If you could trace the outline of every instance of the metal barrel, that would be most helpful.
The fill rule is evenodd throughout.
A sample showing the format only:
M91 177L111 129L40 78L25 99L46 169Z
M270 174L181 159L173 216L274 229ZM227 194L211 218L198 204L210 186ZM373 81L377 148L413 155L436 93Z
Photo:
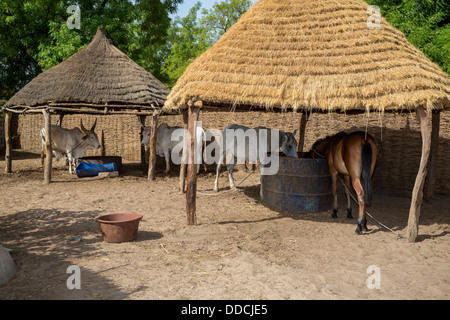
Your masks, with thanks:
M305 154L300 154L300 158L285 157L284 155L279 157L279 169L277 173L273 175L265 175L262 177L263 183L263 191L264 201L267 206L276 210L281 210L296 213L306 213L327 211L332 208L332 194L331 179L327 162L325 159L315 159L301 157Z

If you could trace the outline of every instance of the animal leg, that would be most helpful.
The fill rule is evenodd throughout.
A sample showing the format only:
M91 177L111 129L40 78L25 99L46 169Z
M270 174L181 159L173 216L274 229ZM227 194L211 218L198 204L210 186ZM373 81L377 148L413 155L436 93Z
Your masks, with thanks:
M214 187L214 191L217 192L219 191L218 186L219 175L221 167L222 164L220 160L219 161L217 165L216 172L216 177Z
M234 181L233 174L234 167L237 161L237 159L238 158L234 157L234 161L231 162L233 163L227 164L227 165L229 180L230 185L230 189L237 191Z
M262 167L260 169L260 198L262 202L264 200L263 191L263 182Z
M352 184L357 196L359 207L359 211L357 227L355 231L356 234L362 234L362 231L368 231L367 226L367 222L365 212L365 208L364 193L360 178L352 178Z
M334 168L330 168L330 173L332 181L332 189L333 199L334 203L333 212L331 216L333 218L337 218L338 207L337 198L337 183L338 173Z
M347 200L347 217L348 219L352 219L353 218L352 213L352 209L350 195L350 176L345 175L345 192Z
M168 174L170 169L170 159L169 150L164 150L164 155L166 164L166 168L165 173Z
M225 156L223 153L222 156L218 159L218 163L216 169L216 177L214 187L214 191L217 192L219 191L218 184L219 176L221 167L225 158Z
M69 152L67 153L67 157L69 165L69 170L70 174L73 174L72 163L73 165L73 159L72 154L73 153Z

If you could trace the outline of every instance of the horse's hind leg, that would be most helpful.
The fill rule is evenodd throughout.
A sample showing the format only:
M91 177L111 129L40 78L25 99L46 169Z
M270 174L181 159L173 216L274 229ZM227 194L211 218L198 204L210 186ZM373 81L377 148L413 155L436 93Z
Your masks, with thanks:
M347 200L347 217L348 219L352 219L353 218L352 213L351 201L350 196L350 176L345 175L345 192Z
M331 216L333 218L337 218L338 207L337 198L337 183L338 173L334 168L330 167L330 173L332 181L332 191L334 203L333 212Z
M367 222L365 212L365 208L364 193L363 188L361 182L359 178L352 178L352 184L357 196L359 207L359 211L357 227L355 231L358 234L362 234L362 231L368 231L367 226Z

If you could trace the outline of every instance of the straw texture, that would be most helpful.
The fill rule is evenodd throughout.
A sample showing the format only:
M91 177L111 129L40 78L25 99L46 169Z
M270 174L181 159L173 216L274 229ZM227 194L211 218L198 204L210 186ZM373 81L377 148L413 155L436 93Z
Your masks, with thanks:
M115 104L119 105L138 104L153 109L152 104L156 108L162 106L170 90L151 74L134 62L126 55L110 43L102 29L98 28L96 35L88 46L56 66L40 74L20 90L6 103L5 107L35 107L53 103L81 103L98 105ZM71 108L80 108L76 104Z
M429 110L450 108L450 78L421 52L408 42L403 34L389 25L385 19L381 19L381 29L369 29L367 23L370 16L367 11L369 5L361 0L260 0L240 18L238 22L224 34L220 40L192 63L178 81L167 98L164 109L173 111L185 108L190 99L202 100L204 105L223 107L257 107L269 109L332 111L378 111L411 110L420 105Z

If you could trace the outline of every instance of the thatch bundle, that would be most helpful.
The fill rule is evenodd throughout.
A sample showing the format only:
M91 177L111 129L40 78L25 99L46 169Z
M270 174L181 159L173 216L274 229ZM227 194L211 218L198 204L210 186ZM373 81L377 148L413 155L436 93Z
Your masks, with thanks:
M162 106L170 90L151 74L137 64L121 51L111 44L103 32L102 28L98 28L96 35L88 46L56 66L37 76L12 97L4 106L10 108L37 107L55 103L61 105L68 104L79 109L79 104L103 105L117 105L126 107L128 105L140 105L155 108Z
M403 33L390 26L385 19L381 19L381 29L369 29L367 22L370 16L367 11L369 5L361 0L260 0L212 47L199 57L190 65L169 94L164 109L172 111L185 108L190 98L202 100L204 105L221 106L259 107L267 109L333 111L389 111L415 108L420 105L429 110L440 110L450 108L450 78L441 69L407 41Z

